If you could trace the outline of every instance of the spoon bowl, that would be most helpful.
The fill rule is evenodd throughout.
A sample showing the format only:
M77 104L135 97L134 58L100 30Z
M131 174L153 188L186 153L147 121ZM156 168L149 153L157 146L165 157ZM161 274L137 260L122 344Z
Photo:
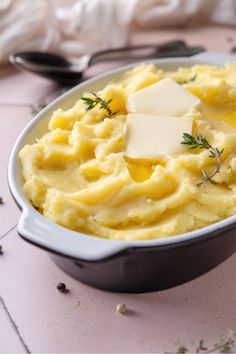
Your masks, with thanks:
M73 67L73 65L70 61L63 57L59 55L51 53L41 52L35 52L32 51L28 52L20 52L10 56L10 61L13 65L22 70L26 70L33 73L52 80L64 85L70 85L78 83L81 80L83 72L83 68L81 67L82 70L79 70ZM86 64L84 68L86 68Z

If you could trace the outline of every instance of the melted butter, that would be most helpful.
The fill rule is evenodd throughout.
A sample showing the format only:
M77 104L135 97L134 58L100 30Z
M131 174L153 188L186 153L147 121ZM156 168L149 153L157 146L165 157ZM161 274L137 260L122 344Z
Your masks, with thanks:
M236 128L236 112L234 111L227 110L222 110L211 107L212 106L203 105L202 110L203 116L207 119L214 121L218 121L226 123L232 127Z
M153 170L153 165L143 160L137 161L127 158L125 158L127 167L132 178L135 182L139 183L143 182L151 177Z

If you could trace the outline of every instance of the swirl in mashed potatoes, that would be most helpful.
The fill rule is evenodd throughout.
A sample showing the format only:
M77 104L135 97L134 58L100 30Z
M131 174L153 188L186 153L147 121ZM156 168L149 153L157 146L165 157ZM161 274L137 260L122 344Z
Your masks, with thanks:
M181 68L174 72L167 72L159 69L152 65L141 65L124 74L119 81L108 85L98 93L105 100L112 99L110 106L113 112L118 112L112 117L107 119L105 111L97 106L86 113L84 102L79 99L71 109L64 111L60 109L54 112L49 123L49 131L32 145L24 146L20 153L24 179L24 191L34 206L48 219L67 228L106 238L125 240L142 240L168 237L198 229L221 220L235 214L236 208L236 64L228 64L223 68L204 65L199 65L188 68ZM202 169L211 170L214 163L206 150L186 150L176 156L171 156L155 163L148 161L133 161L124 157L123 150L125 125L127 113L126 107L127 97L137 91L161 80L166 76L183 83L184 87L201 100L202 104L201 108L192 110L189 114L193 117L193 130L199 132L210 140L212 145L224 150L220 172L214 179L218 184L204 183L200 188L196 184L200 178Z

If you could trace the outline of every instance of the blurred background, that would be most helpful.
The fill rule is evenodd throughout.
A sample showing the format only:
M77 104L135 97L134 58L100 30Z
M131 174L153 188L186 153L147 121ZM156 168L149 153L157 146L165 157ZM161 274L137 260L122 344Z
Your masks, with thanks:
M187 55L204 50L236 54L236 0L0 0L0 161L1 165L0 194L2 201L0 208L0 242L5 256L1 257L0 288L0 329L0 353L40 353L79 352L124 352L124 341L127 353L154 353L175 350L174 342L180 338L186 344L202 338L215 344L218 336L230 328L235 329L236 308L235 304L236 298L235 275L236 257L232 258L209 274L183 286L165 292L128 296L100 292L80 284L60 271L51 261L46 253L21 241L16 231L20 213L10 195L7 183L7 168L10 152L19 134L37 113L64 90L57 83L71 85L130 60L145 59L163 56ZM98 51L120 47L154 44L155 48L141 53L136 51L113 52L111 56L96 56L96 60L91 61L91 56ZM64 60L51 60L49 70L47 60L41 61L21 55L17 57L16 52L51 52L71 60L72 64ZM138 310L136 316L119 317L112 314L117 303L124 302ZM55 284L64 281L72 291L67 297L55 295ZM15 68L9 62L10 54L14 61ZM119 53L119 62L113 60ZM61 81L69 76L69 82ZM36 70L35 65L41 63ZM56 63L61 65L56 69ZM38 75L31 74L36 71Z
M7 64L9 55L18 51L36 50L53 52L68 56L77 56L87 53L92 53L98 50L123 46L135 42L134 33L152 31L152 36L137 37L139 43L157 42L178 37L185 38L187 33L195 33L202 30L206 26L234 27L236 23L236 0L102 0L0 0L0 65ZM227 38L231 45L229 51L234 49L234 38ZM219 40L216 34L210 33L212 42ZM198 37L198 44L204 44L205 38ZM174 28L177 32L167 31ZM193 34L192 42L196 41Z

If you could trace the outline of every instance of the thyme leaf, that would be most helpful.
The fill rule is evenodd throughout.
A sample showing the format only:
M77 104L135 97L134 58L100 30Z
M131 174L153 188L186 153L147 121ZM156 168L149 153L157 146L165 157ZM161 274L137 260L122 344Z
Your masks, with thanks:
M43 100L44 101L41 101L35 105L32 105L31 108L32 115L34 116L38 113L44 108L46 107L48 103L47 102Z
M182 354L189 353L189 349L185 346L179 341L177 341L176 344L177 349L176 354Z
M205 346L204 341L205 340L201 340L197 343L196 352L198 354L202 352L205 352L209 349Z
M188 80L183 81L179 80L177 80L177 83L180 85L191 83L195 81L197 77L197 74L196 74L193 76Z

